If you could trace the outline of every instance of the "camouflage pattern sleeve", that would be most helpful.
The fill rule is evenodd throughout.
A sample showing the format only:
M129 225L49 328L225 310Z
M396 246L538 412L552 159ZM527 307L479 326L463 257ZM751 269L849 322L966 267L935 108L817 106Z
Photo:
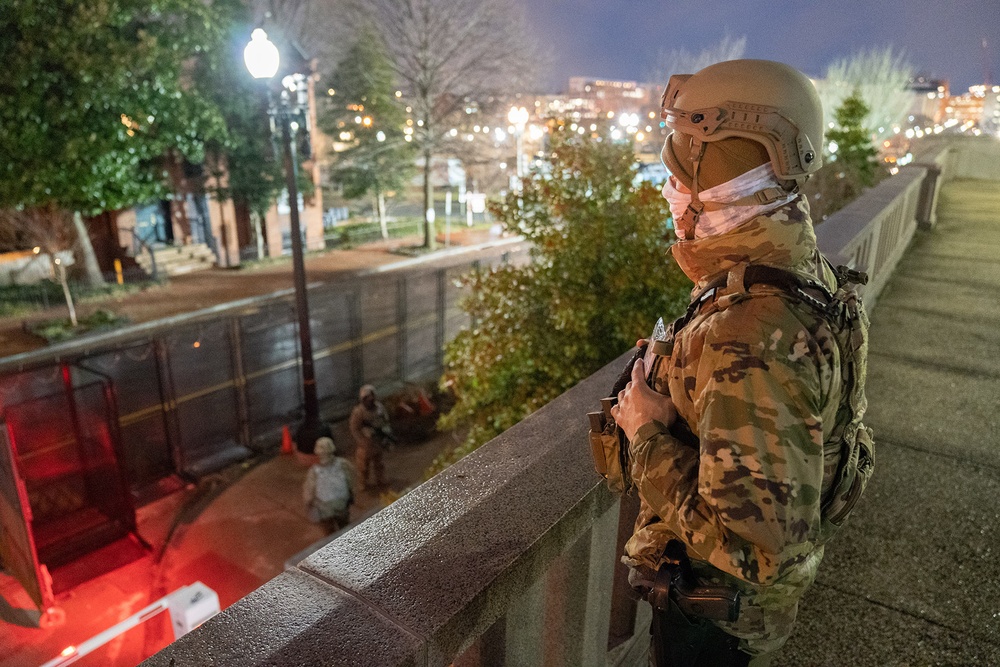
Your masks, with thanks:
M356 446L371 446L372 444L366 422L366 411L363 405L359 404L354 406L349 417L349 429Z
M640 495L669 531L680 537L688 546L689 555L753 585L772 585L788 568L810 557L820 528L820 497L823 478L823 434L821 413L825 359L813 339L778 297L755 297L712 316L700 328L707 329L690 386L693 413L687 417L700 439L700 450L684 446L654 424L641 428L632 446L633 472Z

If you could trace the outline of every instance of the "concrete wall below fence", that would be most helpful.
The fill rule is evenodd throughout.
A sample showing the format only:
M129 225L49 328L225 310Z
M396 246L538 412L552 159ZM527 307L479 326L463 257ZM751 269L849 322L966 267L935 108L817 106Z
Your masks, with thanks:
M52 268L50 256L46 254L35 254L29 250L24 252L16 252L0 255L0 286L15 285L28 285L37 283L47 279L52 279ZM74 257L72 251L66 251L56 252L56 257L66 266L74 265Z

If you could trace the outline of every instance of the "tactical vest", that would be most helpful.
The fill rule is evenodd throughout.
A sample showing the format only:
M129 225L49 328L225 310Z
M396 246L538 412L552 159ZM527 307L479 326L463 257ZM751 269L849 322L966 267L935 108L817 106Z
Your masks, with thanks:
M766 285L777 289L778 295L812 311L827 323L839 348L843 391L832 431L824 444L824 468L820 541L825 543L847 519L866 487L874 466L874 445L871 431L861 423L866 407L865 392L868 319L862 307L856 287L867 282L867 275L842 267L831 268L837 277L838 289L832 293L820 282L789 271L764 265L743 264L706 286L692 301L684 314L659 333L655 332L648 346L639 349L615 384L610 397L602 400L602 411L590 413L590 444L597 471L604 477L612 491L623 492L632 488L627 442L610 415L610 410L629 378L636 359L645 357L650 385L672 354L676 335L698 315L721 311L745 299L776 292L750 290L754 285ZM671 434L686 445L698 447L698 438L679 417L670 428Z

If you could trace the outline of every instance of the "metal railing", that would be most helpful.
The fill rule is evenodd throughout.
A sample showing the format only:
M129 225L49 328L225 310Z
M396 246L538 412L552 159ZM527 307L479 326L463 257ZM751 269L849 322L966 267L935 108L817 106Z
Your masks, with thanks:
M150 278L154 281L158 281L159 279L156 257L154 250L145 238L138 233L134 227L124 228L131 236L133 243L133 257L138 257L143 251L147 252L150 258Z
M613 497L594 474L586 450L583 415L604 394L625 359L615 361L511 429L243 599L200 629L147 661L146 665L182 664L208 654L221 663L255 665L312 662L355 664L363 653L366 665L644 665L649 606L635 606L616 561L635 515L634 499ZM921 165L908 167L826 221L817 231L824 251L872 274L865 299L874 301L913 235L920 211L933 213L933 203L920 200L936 194L940 181L969 174L972 163L982 160L983 145L959 141L926 154ZM923 187L929 173L936 179L932 187Z

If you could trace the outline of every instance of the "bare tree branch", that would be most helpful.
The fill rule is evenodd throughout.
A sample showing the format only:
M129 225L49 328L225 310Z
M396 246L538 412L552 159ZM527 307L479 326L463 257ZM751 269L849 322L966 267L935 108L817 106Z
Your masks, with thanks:
M440 149L447 131L468 101L478 101L489 96L518 89L533 80L536 46L528 40L523 10L514 0L368 0L367 5L373 24L381 30L391 55L398 78L409 99L418 120L418 131L414 137L425 159L425 211L431 206L430 162L435 152ZM427 215L425 243L433 245L433 225Z
M857 91L869 109L863 125L880 140L894 134L893 126L901 123L912 101L912 94L906 88L915 71L904 53L889 47L860 51L847 58L836 61L828 67L826 79L818 87L823 104L827 124L833 120L835 111L848 96Z
M736 38L726 33L718 42L707 47L697 54L690 52L683 48L660 52L651 79L657 82L661 82L665 85L671 75L678 74L693 74L710 65L720 62L737 59L744 57L747 40L745 36Z

